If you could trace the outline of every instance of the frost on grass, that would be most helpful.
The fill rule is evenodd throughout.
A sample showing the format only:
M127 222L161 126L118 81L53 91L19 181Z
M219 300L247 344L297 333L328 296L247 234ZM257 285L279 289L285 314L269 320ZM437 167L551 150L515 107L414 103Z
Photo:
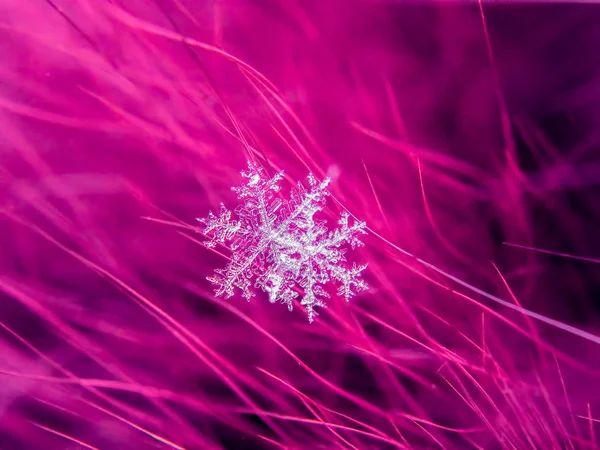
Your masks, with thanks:
M262 168L249 163L247 170L240 173L248 180L245 185L232 188L242 204L232 211L221 204L219 215L210 212L208 217L199 220L204 226L203 234L210 239L204 244L210 248L221 244L231 249L231 261L222 269L216 269L214 276L208 278L214 285L216 295L228 298L234 295L237 288L246 299L254 297L256 288L268 294L271 303L280 302L287 304L289 311L293 309L293 300L301 296L301 304L305 307L310 323L314 319L316 307L325 307L325 299L329 297L326 287L331 284L337 286L337 295L347 300L369 287L360 276L366 265L353 264L348 268L345 257L346 247L356 248L363 245L358 236L366 234L364 222L350 222L348 213L342 213L336 230L328 230L325 220L317 221L314 216L324 208L328 192L329 179L319 182L311 175L307 176L307 184L299 183L286 201L281 198L279 184L283 177L282 171L269 179Z

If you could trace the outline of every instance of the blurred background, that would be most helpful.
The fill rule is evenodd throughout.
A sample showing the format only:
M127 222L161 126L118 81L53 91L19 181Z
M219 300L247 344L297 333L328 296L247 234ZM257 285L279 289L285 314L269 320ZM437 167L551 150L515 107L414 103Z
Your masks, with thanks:
M335 0L79 0L2 0L0 14L0 449L231 449L310 448L581 449L598 447L600 343L598 324L600 286L599 193L600 7L584 3L446 2ZM207 278L226 264L230 249L206 250L196 219L224 205L233 210L239 202L230 188L244 183L240 172L252 157L270 173L285 171L284 192L308 174L332 178L331 195L321 217L332 227L344 209L369 226L365 244L348 258L369 265L364 274L371 288L348 303L334 296L312 325L298 304L292 312L261 294L251 300L216 297Z

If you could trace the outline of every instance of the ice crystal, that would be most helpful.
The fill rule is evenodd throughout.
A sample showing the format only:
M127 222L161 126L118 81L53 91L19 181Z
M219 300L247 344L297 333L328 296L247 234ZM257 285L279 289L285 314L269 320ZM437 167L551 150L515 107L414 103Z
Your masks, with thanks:
M240 174L248 180L246 184L232 189L243 203L232 212L221 203L219 216L210 212L207 218L198 219L204 226L203 233L208 239L205 244L209 248L220 244L230 247L231 259L225 268L216 270L214 275L208 278L214 285L216 295L228 298L234 295L237 288L247 300L255 295L254 289L259 289L268 294L271 303L280 302L285 303L291 312L294 300L302 295L301 304L305 307L310 323L314 319L316 307L325 307L324 299L329 297L326 286L337 285L337 295L348 300L358 293L367 289L367 285L360 275L367 266L354 264L347 268L345 255L346 247L356 248L363 245L359 238L360 234L366 234L364 222L351 222L348 213L342 213L336 230L328 230L325 220L317 221L314 216L323 209L328 193L329 178L319 182L312 174L308 176L306 185L299 182L288 200L282 200L279 185L283 177L283 171L270 178L261 167L248 163L248 169Z

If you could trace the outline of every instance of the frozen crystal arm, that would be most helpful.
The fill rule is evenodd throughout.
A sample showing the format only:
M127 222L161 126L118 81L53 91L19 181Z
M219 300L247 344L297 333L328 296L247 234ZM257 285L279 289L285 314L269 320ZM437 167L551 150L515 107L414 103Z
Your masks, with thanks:
M342 213L338 224L342 226L335 230L331 241L331 245L338 246L344 243L348 243L353 248L359 247L364 245L360 240L358 234L365 235L366 223L356 221L349 227L349 218L350 216L347 212Z
M208 247L214 247L217 243L224 244L233 239L240 230L241 224L239 221L231 221L231 212L221 203L219 216L216 216L210 211L207 218L197 219L200 223L206 225L202 233L210 239L204 244Z
M351 269L345 269L337 268L332 275L340 282L337 294L342 297L344 297L346 301L348 301L357 294L368 289L368 285L361 277L361 273L366 269L367 265L358 266L355 262Z

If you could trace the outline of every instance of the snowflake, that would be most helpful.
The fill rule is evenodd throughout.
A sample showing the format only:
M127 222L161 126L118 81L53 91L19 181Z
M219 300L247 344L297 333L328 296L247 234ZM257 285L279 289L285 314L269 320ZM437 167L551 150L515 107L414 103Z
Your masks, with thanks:
M255 295L253 289L259 289L268 294L271 303L280 302L285 303L291 312L295 299L302 295L301 305L305 307L310 322L314 321L315 307L325 307L324 299L330 297L325 287L331 282L338 286L337 294L347 300L368 288L360 273L368 266L354 264L349 269L345 264L345 247L349 245L352 249L363 245L358 236L366 233L364 222L349 223L349 214L342 213L338 223L339 227L332 231L327 229L325 221L316 221L314 215L323 209L328 193L327 188L330 178L319 183L312 174L307 177L308 186L300 183L293 189L289 200L281 200L279 184L283 177L283 171L269 179L262 168L249 162L247 171L240 172L248 180L247 185L232 188L243 203L231 213L222 203L218 217L210 211L208 218L198 219L204 226L203 234L210 239L205 244L209 249L219 244L228 246L232 253L230 262L225 268L216 270L214 276L208 278L215 287L215 294L226 298L233 297L236 287L247 300Z

